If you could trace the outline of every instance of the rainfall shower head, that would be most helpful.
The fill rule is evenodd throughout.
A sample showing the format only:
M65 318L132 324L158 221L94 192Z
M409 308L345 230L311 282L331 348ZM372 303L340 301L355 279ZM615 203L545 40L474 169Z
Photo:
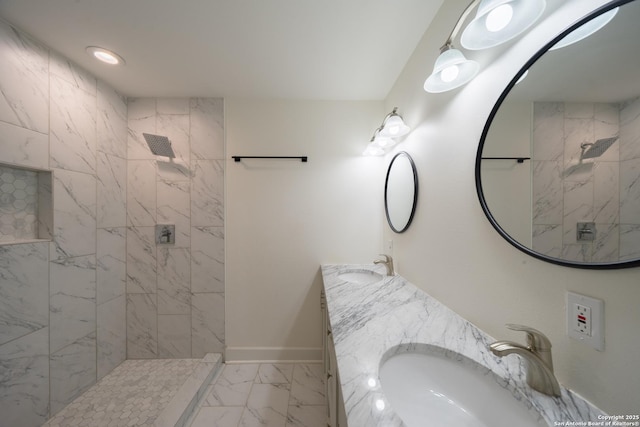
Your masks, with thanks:
M171 158L175 158L175 154L171 146L171 143L167 137L158 135L143 133L143 135L152 153L155 155L163 156Z
M617 136L615 137L605 138L597 140L595 143L586 143L580 144L583 151L581 157L583 159L596 158L601 156L618 138Z

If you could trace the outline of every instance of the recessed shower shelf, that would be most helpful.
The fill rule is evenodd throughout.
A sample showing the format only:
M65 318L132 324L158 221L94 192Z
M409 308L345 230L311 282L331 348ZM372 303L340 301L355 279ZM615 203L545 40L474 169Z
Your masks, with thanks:
M52 189L52 171L42 170L7 164L0 164L0 245L7 245L51 241L51 233L53 222Z

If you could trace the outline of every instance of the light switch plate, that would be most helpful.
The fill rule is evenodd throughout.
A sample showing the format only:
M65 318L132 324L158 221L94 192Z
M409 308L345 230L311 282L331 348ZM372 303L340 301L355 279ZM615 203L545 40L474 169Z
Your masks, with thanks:
M604 351L604 301L571 292L568 292L566 301L567 323L567 332L570 337L582 342L594 348L599 351Z

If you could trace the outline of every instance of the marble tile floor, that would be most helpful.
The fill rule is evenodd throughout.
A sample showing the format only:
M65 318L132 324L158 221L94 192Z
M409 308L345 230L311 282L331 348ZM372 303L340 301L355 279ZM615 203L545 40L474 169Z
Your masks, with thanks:
M249 363L224 365L213 378L184 426L191 427L325 427L327 407L324 392L323 367L322 363ZM160 420L161 416L188 377L197 369L200 359L153 359L149 360L126 360L97 383L49 420L43 427L64 427L68 426L91 427L130 427L164 425L166 420Z
M324 393L323 367L321 363L245 363L241 364L227 364L213 380L191 419L190 427L326 427L327 412L326 399Z
M43 427L64 427L68 426L89 427L116 427L153 426L157 418L178 391L183 383L197 367L201 359L153 359L149 360L126 360L49 420Z

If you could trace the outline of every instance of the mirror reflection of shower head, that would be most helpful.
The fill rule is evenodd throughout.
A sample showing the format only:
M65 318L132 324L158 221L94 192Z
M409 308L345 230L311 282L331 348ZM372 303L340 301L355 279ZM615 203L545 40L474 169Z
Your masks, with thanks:
M615 137L605 138L600 139L593 143L584 143L580 145L582 150L581 159L597 158L604 154L605 151L614 143L619 139L616 135Z
M171 146L171 142L169 140L166 136L155 135L151 134L143 133L143 135L152 153L155 155L163 156L171 158L176 158L175 154Z

